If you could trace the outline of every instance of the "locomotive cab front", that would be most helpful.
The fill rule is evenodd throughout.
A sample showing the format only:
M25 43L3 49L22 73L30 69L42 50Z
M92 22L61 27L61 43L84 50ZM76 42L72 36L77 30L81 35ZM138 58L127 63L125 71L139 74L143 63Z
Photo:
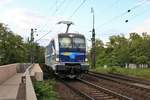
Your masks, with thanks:
M55 72L60 75L62 76L75 77L76 77L82 74L83 73L87 72L89 68L89 64L87 62L87 57L86 46L85 37L82 35L81 34L69 33L65 34L65 33L63 34L59 34L58 36L59 48L58 46L59 50L59 54L57 54L57 58L56 58L59 63L56 66Z

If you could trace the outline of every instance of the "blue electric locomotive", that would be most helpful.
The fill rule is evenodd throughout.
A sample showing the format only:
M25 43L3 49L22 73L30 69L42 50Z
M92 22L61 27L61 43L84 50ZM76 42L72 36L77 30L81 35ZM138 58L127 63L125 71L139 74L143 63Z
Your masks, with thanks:
M67 31L65 33L61 33L56 36L51 40L49 44L46 48L45 57L45 64L51 68L55 74L58 74L59 76L66 77L74 78L79 76L83 73L84 73L88 72L89 68L89 64L87 62L87 55L86 40L84 36L84 35L76 33L68 33L68 29L70 25L68 21L67 22L67 26L68 24Z

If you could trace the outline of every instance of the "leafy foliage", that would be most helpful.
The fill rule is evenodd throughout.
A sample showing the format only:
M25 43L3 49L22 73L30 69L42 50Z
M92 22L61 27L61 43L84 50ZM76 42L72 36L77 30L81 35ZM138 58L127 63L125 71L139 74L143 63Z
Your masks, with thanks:
M149 78L150 74L150 69L135 69L123 68L116 66L112 67L108 67L106 68L102 67L98 67L92 71L95 71L104 73L108 73L111 72L112 73L116 73L120 74L129 75L137 77L146 79L150 80L150 76Z
M48 81L43 81L39 82L39 81L34 82L34 87L38 100L57 100L57 94L54 90L54 87L56 83L54 80L50 80Z
M124 35L116 35L112 36L109 38L109 42L106 43L106 45L100 40L97 39L96 42L96 66L105 66L103 65L112 66L125 66L125 64L133 63L136 64L150 64L150 35L146 34L148 33L142 33L144 34L140 35L137 33L130 33L130 37L129 38L125 38ZM88 60L91 62L91 59Z
M33 58L35 58L35 62L41 63L44 62L44 48L40 46L36 43L35 43L32 45L31 45L29 40L26 42L24 42L22 37L14 33L7 28L4 24L0 23L0 65L12 63L26 62L30 62L31 58L31 47L35 47L33 52L35 57Z

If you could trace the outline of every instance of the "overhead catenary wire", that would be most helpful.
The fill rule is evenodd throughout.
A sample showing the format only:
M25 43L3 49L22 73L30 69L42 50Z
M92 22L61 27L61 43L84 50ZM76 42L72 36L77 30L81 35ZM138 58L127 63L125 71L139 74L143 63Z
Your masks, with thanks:
M115 1L108 6L105 6L107 7L103 9L106 10L104 9L109 8L109 10L112 10L115 5L119 3L118 2L121 0L117 0ZM108 12L104 12L103 10L103 14L107 13Z
M59 11L61 6L65 3L66 0L64 0L58 5L58 1L56 0L55 7L56 5L56 9L52 14L53 15L57 12ZM40 40L46 36L52 31L50 29L49 31L38 39L37 38L36 42ZM47 23L43 25L43 26L42 30L46 27L49 21L46 21ZM53 25L51 29L53 29L55 25ZM58 9L57 7L58 7L59 7Z
M147 12L150 12L149 8L147 9L142 12L137 14L129 19L126 19L125 21L126 23L129 22L129 21L134 19L140 16L141 16Z
M140 6L144 4L146 2L144 2L140 4L135 6L130 9L129 9L125 12L120 15L114 17L106 23L102 24L101 26L102 26L108 23L108 22L111 23L109 22L115 20L113 19L117 19L117 18L122 16L126 14L127 13L131 12L131 10L135 9ZM80 5L76 8L69 18L72 18L81 7L87 0L83 0ZM48 35L49 31L48 33L44 34L42 37L35 41L38 41L47 35ZM65 1L66 0L63 0L59 5L63 4ZM59 7L56 11L55 9L56 12L59 11Z
M73 17L73 16L81 7L87 0L83 0L81 3L75 10L69 18ZM63 0L60 4L58 10L56 7L56 9L53 13L52 15L56 13L60 8L61 5L65 3L64 2L67 0ZM45 34L43 36L36 40L36 42L40 40L49 34L49 32L51 32L51 30ZM45 26L46 26L46 25L45 24Z
M74 16L75 14L82 6L87 0L83 0L80 4L73 12L67 19L68 20ZM60 27L59 31L61 29Z
M53 3L52 4L50 7L51 11L56 5L57 8L57 2L59 1L55 0L57 1ZM39 30L41 31L45 28L43 27ZM42 25L45 26L46 26L46 24ZM46 22L48 22L47 20ZM39 26L38 24L37 26Z
M67 0L63 0L60 4L56 6L56 10L51 14L54 15L60 10L60 9L65 2Z
M40 39L35 40L35 42L37 42L50 33L52 31L50 31L48 32L39 38Z
M68 18L68 19L72 18L75 14L81 7L87 0L83 0L81 3L74 11Z
M113 17L114 18L108 21L107 21L107 23L105 22L105 23L101 24L101 26L99 27L99 29L102 29L101 31L105 29L102 29L103 26L110 24L112 22L118 19L119 18L123 17L126 14L143 5L146 3L150 1L144 1L140 3L133 7L127 10L126 10L126 12L122 13L122 15L121 15L120 16L118 15L118 17L117 16ZM126 23L132 19L135 19L136 17L140 16L150 10L149 9L146 10L144 10L145 11L136 15L130 19L128 20L122 20L125 21ZM110 21L110 22L109 22ZM127 22L126 21L127 21ZM107 30L108 30L108 29Z
M105 22L98 27L99 29L104 26L111 23L112 22L116 20L117 20L117 19L122 17L128 13L129 13L133 10L141 6L147 2L147 1L143 2L142 3L135 6L127 10L121 14L116 16Z
M54 6L56 6L56 10L54 10L54 12L50 15L53 16L57 12L60 10L60 7L65 3L66 0L64 0L58 5L58 1L56 0L56 2ZM43 25L43 28L41 30L43 30L47 26L49 26L47 25L49 21L49 19L46 21L46 23ZM58 7L57 6L58 5ZM59 7L59 8L58 8Z
M112 19L105 23L100 26L102 26L113 20L126 14L127 13L128 13L132 10L144 4L146 2L144 2L140 4L135 6L136 7L133 7L125 12L118 16L113 17ZM74 11L68 19L74 16L75 14L87 0L83 0L81 3ZM53 14L54 14L58 11L59 11L60 7L66 2L64 1L66 0L63 0L59 5L58 7L59 7L59 8L57 8L56 9ZM48 35L48 33L52 31L49 31L49 32L43 35L42 37L35 41L38 41L47 35ZM56 4L57 5L58 1ZM117 0L116 1L117 3ZM56 7L57 7L57 6L56 6Z
M69 9L70 6L72 8L74 5L74 3L75 5L77 0L72 0L70 1L65 3L64 7L66 7L62 9L66 10L61 13L62 16L66 14ZM59 14L60 14L60 13L59 12Z

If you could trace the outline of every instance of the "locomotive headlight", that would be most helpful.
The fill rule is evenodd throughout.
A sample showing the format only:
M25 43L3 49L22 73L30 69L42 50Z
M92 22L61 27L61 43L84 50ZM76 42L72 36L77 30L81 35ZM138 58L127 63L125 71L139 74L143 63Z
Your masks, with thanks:
M56 61L59 62L59 58L56 58Z
M85 62L89 61L87 60L89 59L85 58Z
M57 52L56 56L56 60L55 58L56 62L59 62L60 58L59 60L59 56Z

